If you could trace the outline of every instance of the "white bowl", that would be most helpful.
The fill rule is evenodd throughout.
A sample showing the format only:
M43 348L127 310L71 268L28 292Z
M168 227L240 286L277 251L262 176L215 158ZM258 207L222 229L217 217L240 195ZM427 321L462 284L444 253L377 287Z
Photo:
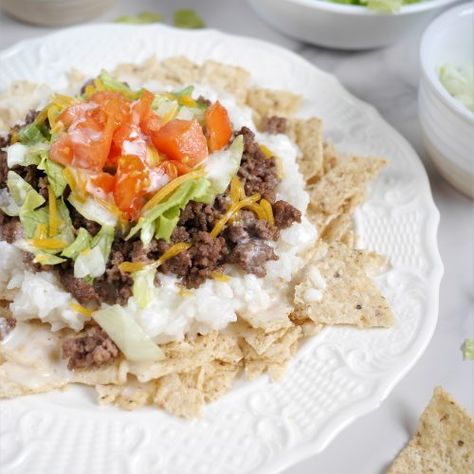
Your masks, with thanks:
M1 6L7 13L16 18L25 22L45 26L62 26L77 23L88 20L97 16L112 6L115 0L0 0Z
M457 0L426 0L420 3L403 6L399 12L393 13L374 12L363 6L338 4L322 0L248 0L251 5L260 17L271 25L292 37L314 44L333 48L357 50L375 48L389 45L401 40L403 36L411 32L415 26L428 23L438 10Z
M456 65L472 64L474 60L474 3L467 3L451 9L439 17L428 27L423 36L420 48L422 71L419 90L419 115L424 140L427 151L443 176L459 190L474 199L474 113L470 112L463 104L449 94L438 78L437 68L448 63Z

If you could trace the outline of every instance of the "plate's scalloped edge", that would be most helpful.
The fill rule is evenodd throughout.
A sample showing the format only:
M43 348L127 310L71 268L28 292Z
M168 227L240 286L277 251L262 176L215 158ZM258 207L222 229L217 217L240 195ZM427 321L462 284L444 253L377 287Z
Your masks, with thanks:
M416 342L406 353L410 358L410 364L404 363L392 369L390 379L379 383L375 389L358 402L339 411L337 415L324 423L318 434L318 440L303 443L293 448L253 472L262 474L279 472L310 456L321 452L337 435L345 427L356 419L378 408L389 395L395 386L414 366L425 350L436 328L439 305L439 289L443 271L443 266L437 244L437 234L440 217L432 197L427 175L416 153L408 142L380 116L374 107L360 100L347 91L334 76L318 69L314 65L292 52L262 40L232 35L213 30L179 31L180 36L192 38L223 38L258 46L280 56L286 56L288 60L314 72L333 84L341 98L350 103L373 121L384 127L398 145L404 148L404 153L414 160L423 178L424 191L416 196L423 197L423 203L429 217L424 225L425 233L430 238L426 243L429 257L430 270L426 276L429 283L430 293L425 300L427 305ZM70 28L38 38L24 40L0 52L0 62L24 51L40 45L45 38L63 37L76 31L106 29L120 31L141 31L145 29L177 35L176 29L163 25L136 25L94 24Z

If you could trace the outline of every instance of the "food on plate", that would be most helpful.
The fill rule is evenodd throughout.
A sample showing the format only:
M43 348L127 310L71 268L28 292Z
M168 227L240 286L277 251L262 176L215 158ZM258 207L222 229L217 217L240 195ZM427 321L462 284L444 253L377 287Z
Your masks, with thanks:
M274 381L281 377L303 338L313 336L326 326L389 327L394 323L391 308L371 278L386 269L386 259L371 251L356 249L352 215L365 196L367 183L376 177L387 161L376 157L342 156L322 136L322 121L315 117L297 118L301 98L291 92L265 89L252 85L250 74L242 68L208 61L199 66L181 56L159 62L153 58L140 65L121 64L110 74L104 71L91 80L72 70L68 90L52 92L47 86L18 81L0 95L0 126L7 131L1 140L0 175L0 397L11 397L48 391L74 383L94 385L101 403L133 409L150 403L180 417L198 417L204 404L223 395L241 372L250 380L266 371Z
M445 391L441 387L437 387L429 404L421 416L416 434L406 447L402 451L389 469L387 474L427 473L425 472L442 473L467 474L474 472L474 420L465 409L461 406Z
M440 81L449 94L463 104L465 108L474 113L474 63L461 66L456 66L449 63L438 68L438 73Z
M418 3L425 0L326 0L335 3L350 5L354 5L367 7L371 10L385 12L390 12L394 13L399 11L404 5L410 5L408 4Z

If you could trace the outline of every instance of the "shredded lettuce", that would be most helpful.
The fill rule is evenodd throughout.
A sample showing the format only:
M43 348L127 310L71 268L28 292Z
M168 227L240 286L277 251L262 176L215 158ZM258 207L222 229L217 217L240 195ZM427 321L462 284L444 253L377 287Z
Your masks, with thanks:
M35 253L34 263L38 263L42 265L56 265L62 263L66 261L66 259L57 256L52 254L46 253Z
M103 226L101 229L92 240L91 246L94 248L99 248L102 255L106 263L108 261L111 250L114 237L114 227L108 226Z
M39 125L35 122L34 122L26 126L21 129L18 135L18 138L21 143L25 145L32 145L36 144L40 142L44 142L48 137L48 133L47 129L45 125Z
M119 92L130 98L137 98L141 92L135 92L130 89L131 88L124 83L112 77L106 70L102 70L99 76L99 78L104 86L105 89L112 91Z
M105 273L106 266L106 262L100 248L98 246L91 249L83 250L76 259L74 265L74 278L83 278L89 276L93 278L101 276Z
M156 266L150 265L143 269L133 273L132 276L134 282L133 285L133 295L135 298L139 307L143 309L149 305L153 298L153 292L155 284L154 284L156 272Z
M12 196L7 189L3 188L4 189L0 189L0 209L4 213L9 216L18 216L20 212L20 208L15 201Z
M20 213L20 218L25 238L31 239L34 237L37 226L41 224L47 226L49 222L49 214L47 208L43 207L36 210L22 210Z
M157 361L163 359L164 355L162 351L144 331L129 313L128 314L119 304L94 312L93 317L114 342L125 356L129 360L135 362L146 362Z
M58 238L70 244L75 240L74 229L68 208L67 207L62 198L56 200L56 204L60 220L59 233Z
M174 16L174 25L179 28L191 29L195 29L204 28L205 24L201 17L192 9L181 9L175 11Z
M463 66L455 66L451 64L447 64L438 68L439 79L449 94L459 101L469 110L474 113L474 63L469 65L467 64Z
M162 216L165 212L169 211L173 208L180 210L184 208L189 201L193 200L199 202L210 202L213 196L210 181L204 178L186 181L182 184L163 202L151 209L147 211L139 219L137 223L131 230L127 238L128 239L135 235L142 230L140 238L145 245L149 244L154 233L150 231L150 226L154 226L155 221Z
M48 182L51 187L53 192L56 197L62 196L67 185L67 182L64 176L63 171L63 167L56 163L51 160L46 156L38 166L38 169L45 171L48 178Z
M156 221L155 226L155 239L164 239L165 241L169 241L171 235L179 220L180 214L180 207L174 207L163 213Z
M9 171L7 177L7 186L12 197L17 205L17 206L22 207L26 201L27 203L27 210L34 210L43 204L45 200L36 190L19 175L13 171Z
M68 200L73 207L84 217L89 220L96 222L103 226L110 226L114 227L117 224L118 216L109 211L109 210L100 204L97 200L92 197L88 197L85 201L80 200L72 193L68 198Z
M124 15L119 17L114 20L115 23L136 24L141 24L158 23L163 21L162 15L156 12L144 11L146 12L142 12L135 16L131 15Z
M228 149L218 152L212 154L205 163L206 176L211 182L215 195L223 193L227 188L232 178L239 170L244 148L244 144L242 135L238 135Z
M472 338L466 338L462 347L464 360L474 360L474 339Z
M16 166L23 166L24 162L25 162L28 150L27 146L17 142L7 147L7 164L10 169Z
M67 247L62 251L61 256L76 260L80 253L87 249L91 247L92 242L92 238L87 230L83 228L80 228L76 237L74 241Z
M350 5L365 6L369 9L375 11L392 13L396 12L400 10L402 6L415 3L418 3L424 0L328 0L333 3L337 3L341 4Z

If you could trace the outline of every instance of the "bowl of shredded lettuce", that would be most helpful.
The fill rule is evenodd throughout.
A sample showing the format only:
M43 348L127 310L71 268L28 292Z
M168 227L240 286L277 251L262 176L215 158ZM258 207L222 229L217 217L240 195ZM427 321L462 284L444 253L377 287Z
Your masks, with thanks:
M391 45L399 41L413 30L429 23L439 10L457 0L247 0L261 18L277 29L294 38L320 46L339 49L358 50L377 48Z
M419 90L419 116L426 150L442 175L459 190L474 199L474 5L471 1L451 9L440 16L428 27L423 36L420 48L421 76Z

